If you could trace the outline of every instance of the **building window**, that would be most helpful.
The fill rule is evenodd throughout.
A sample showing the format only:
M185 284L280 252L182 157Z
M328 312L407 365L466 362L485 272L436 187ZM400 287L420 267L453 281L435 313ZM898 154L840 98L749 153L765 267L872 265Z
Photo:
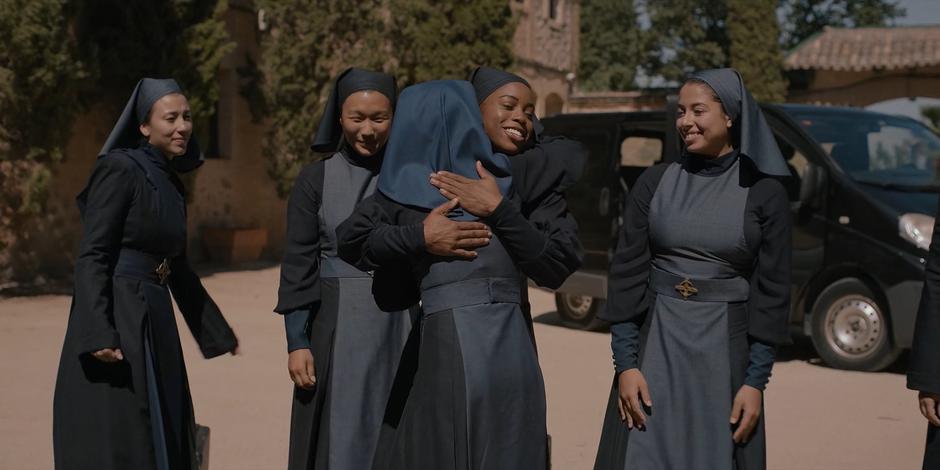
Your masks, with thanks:
M553 20L560 20L560 8L561 0L549 0L548 2L549 14L549 18Z

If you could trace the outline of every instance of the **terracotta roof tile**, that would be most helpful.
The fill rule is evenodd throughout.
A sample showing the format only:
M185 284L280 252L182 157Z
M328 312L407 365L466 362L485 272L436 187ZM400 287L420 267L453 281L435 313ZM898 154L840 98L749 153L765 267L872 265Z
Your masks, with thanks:
M806 40L789 53L784 62L784 68L788 70L815 69L845 71L859 71L877 69L896 69L940 65L940 25L934 26L879 28L826 28L819 34Z

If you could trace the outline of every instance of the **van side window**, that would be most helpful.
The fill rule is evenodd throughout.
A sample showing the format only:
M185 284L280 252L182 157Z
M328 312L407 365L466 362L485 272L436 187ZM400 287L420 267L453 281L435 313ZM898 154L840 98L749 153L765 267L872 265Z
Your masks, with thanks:
M663 143L661 139L641 136L629 136L621 142L620 153L621 157L620 162L620 167L650 167L662 159L662 151Z
M637 135L630 135L621 142L620 149L620 162L619 169L620 185L625 193L629 190L645 169L661 161L663 157L663 136Z

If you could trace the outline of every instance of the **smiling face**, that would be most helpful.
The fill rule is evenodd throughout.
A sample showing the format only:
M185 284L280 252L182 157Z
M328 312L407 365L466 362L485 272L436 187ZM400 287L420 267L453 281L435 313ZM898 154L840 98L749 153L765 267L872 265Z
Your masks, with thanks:
M692 81L686 83L681 89L679 94L676 127L689 152L711 157L716 157L732 151L730 131L732 126L732 120L725 112L715 92L706 84L699 82Z
M533 132L532 118L534 113L535 99L533 91L527 85L517 82L512 82L497 89L480 104L480 109L483 121L484 129L496 150L509 155L517 154L524 149L528 140Z
M171 158L185 154L192 131L192 118L187 98L183 94L173 93L162 97L155 102L146 121L139 126L140 131L152 146L169 158Z
M382 93L372 90L362 90L349 95L343 103L340 118L340 122L346 142L351 146L356 153L362 156L373 156L383 148L389 138L393 112L390 100Z

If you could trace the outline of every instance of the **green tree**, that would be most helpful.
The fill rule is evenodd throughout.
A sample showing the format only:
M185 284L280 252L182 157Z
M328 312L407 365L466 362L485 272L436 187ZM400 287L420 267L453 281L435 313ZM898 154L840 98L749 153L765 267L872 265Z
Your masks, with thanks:
M698 0L663 0L647 2L646 8L651 24L648 30L650 39L645 69L650 76L658 75L668 80L682 80L690 71L726 66L730 56L730 41L726 25L728 8L725 0L702 2Z
M646 36L639 27L637 10L633 0L584 0L581 5L580 28L580 45L579 84L583 89L591 91L611 90L616 91L625 91L633 88L636 72L646 52Z
M349 66L381 69L389 54L381 39L385 23L381 13L382 0L370 0L355 2L323 0L262 0L257 3L269 28L262 41L263 60L260 66L263 93L270 124L264 145L264 152L270 163L269 170L282 196L289 192L294 178L304 164L316 157L309 148L335 74Z
M265 102L254 108L264 110L270 124L263 150L270 163L269 170L282 196L288 193L300 168L317 157L309 148L335 74L349 66L395 70L401 87L424 80L465 77L476 65L485 64L495 67L508 67L512 62L511 41L515 25L509 5L505 0L482 0L470 2L454 2L438 0L368 0L356 2L339 2L331 0L260 0L257 4L269 29L262 42L262 60L257 75ZM256 75L249 67L243 71L246 77ZM247 88L243 93L254 96Z
M929 124L934 131L940 133L940 106L923 106L920 111L922 117L926 118L929 122Z
M780 0L780 5L783 9L786 18L785 22L783 43L786 50L790 50L798 45L827 26L842 27L854 27L887 26L892 20L905 15L905 10L899 6L900 1L888 0Z
M740 72L749 90L758 100L765 101L780 102L785 99L787 83L782 74L783 55L779 45L779 27L775 14L777 0L728 0L728 32L730 43L730 65Z
M74 53L74 43L69 36L67 15L60 0L0 0L0 266L8 267L6 249L20 238L29 236L29 232L21 230L25 223L43 211L48 191L48 182L51 177L50 165L62 158L62 149L68 137L71 120L78 108L74 99L75 84L84 76L84 70ZM0 278L8 277L9 273L0 273Z
M72 5L81 57L90 66L91 76L82 91L83 101L90 103L105 103L117 108L123 105L136 82L142 77L175 78L185 90L195 119L194 127L204 146L207 141L208 125L219 97L218 69L222 60L235 46L226 32L223 16L229 5L226 0L189 1L185 0L166 0L139 2L128 2L124 0L75 0Z
M508 0L481 0L456 2L448 0L389 0L388 5L391 16L388 35L390 50L395 59L395 70L402 86L431 79L464 78L479 64L499 68L508 68L513 62L511 43L516 25Z

